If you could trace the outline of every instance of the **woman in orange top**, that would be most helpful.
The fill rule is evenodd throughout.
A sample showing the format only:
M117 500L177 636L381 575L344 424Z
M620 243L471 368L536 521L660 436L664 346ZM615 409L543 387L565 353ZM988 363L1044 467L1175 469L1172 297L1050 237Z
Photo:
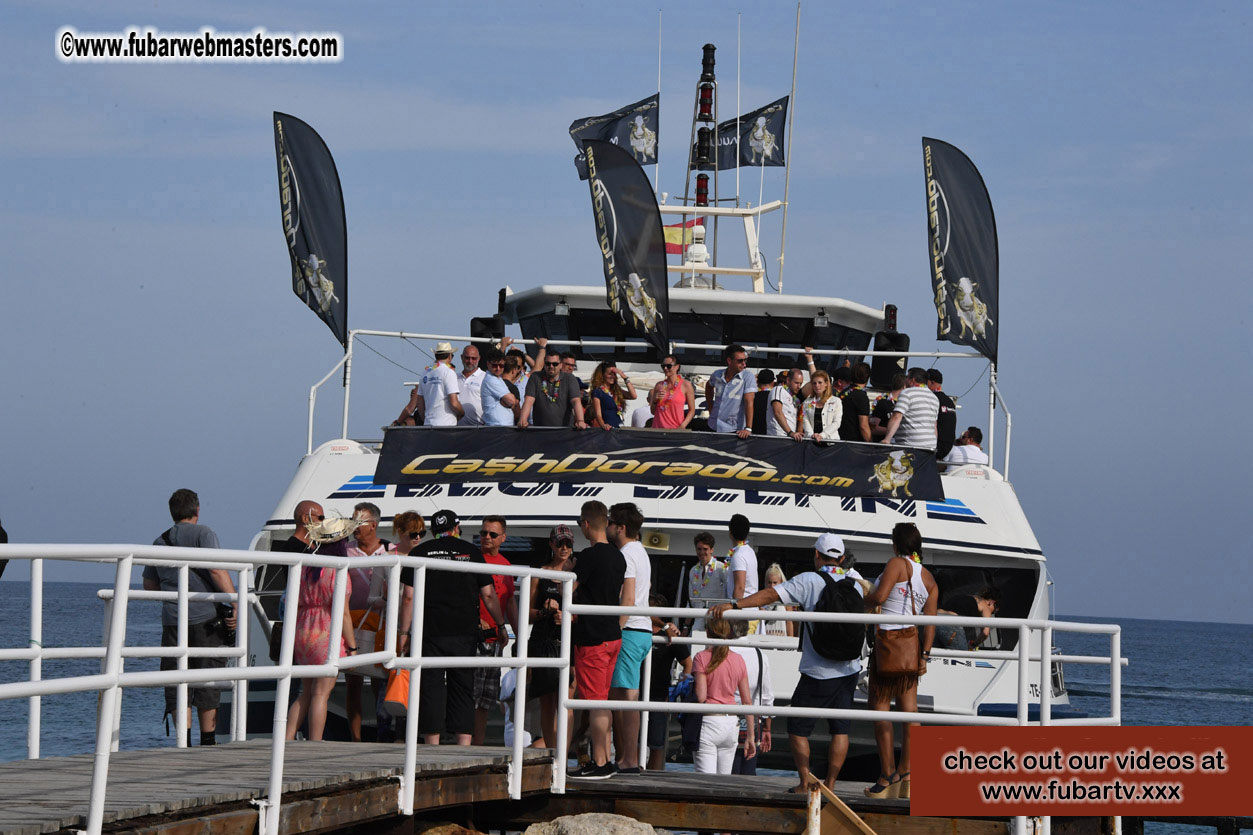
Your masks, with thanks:
M653 428L662 429L684 429L688 428L695 414L695 394L691 383L680 375L680 364L675 356L669 355L663 358L661 366L666 378L657 384L649 394L649 403L654 416Z

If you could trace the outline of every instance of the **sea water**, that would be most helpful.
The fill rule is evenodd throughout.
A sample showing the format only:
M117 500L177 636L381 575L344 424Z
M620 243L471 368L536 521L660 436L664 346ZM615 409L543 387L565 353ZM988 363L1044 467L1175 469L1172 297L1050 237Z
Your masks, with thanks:
M1253 689L1247 669L1239 661L1253 643L1253 626L1139 619L1062 617L1066 620L1112 623L1122 626L1122 652L1131 662L1123 671L1122 720L1124 725L1253 725ZM104 603L96 596L99 584L47 582L44 593L43 642L45 646L99 645L103 627ZM95 749L96 693L74 693L42 697L41 756L87 753ZM137 749L173 744L163 721L163 692L158 688L123 690L120 748ZM25 647L29 638L29 582L0 582L0 647ZM1108 668L1097 666L1069 664L1064 670L1072 707L1091 713L1108 714ZM0 761L26 757L27 699L0 700ZM156 646L161 642L160 603L136 600L130 605L127 626L128 646ZM1055 632L1055 643L1063 654L1107 655L1108 636ZM101 670L100 660L47 660L43 662L43 678L94 674ZM29 662L0 661L0 684L28 679ZM1201 831L1167 824L1149 824L1150 835L1179 835ZM127 659L127 671L158 669L156 659Z

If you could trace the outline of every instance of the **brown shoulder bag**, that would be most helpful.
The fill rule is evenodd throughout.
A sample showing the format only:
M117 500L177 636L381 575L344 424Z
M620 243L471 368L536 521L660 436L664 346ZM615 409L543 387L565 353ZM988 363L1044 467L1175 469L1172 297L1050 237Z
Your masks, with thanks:
M903 629L887 630L877 628L874 651L877 676L887 678L902 676L918 676L921 670L921 649L917 626L911 625ZM912 614L916 615L916 605L912 589L912 565L906 557L908 571L906 582L906 591L911 603Z

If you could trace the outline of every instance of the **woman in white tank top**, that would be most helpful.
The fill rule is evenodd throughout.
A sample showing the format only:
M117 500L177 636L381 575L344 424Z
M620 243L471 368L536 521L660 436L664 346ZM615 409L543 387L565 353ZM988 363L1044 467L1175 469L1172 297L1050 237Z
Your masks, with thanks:
M938 588L932 575L921 563L922 540L916 526L911 523L900 523L893 528L892 538L895 555L887 564L877 583L865 597L867 608L880 605L882 615L935 615L938 607ZM890 721L875 721L875 734L881 765L881 774L875 784L865 790L867 796L877 798L908 798L910 794L910 723L902 727L901 753L899 763L895 759L892 725ZM926 663L934 637L934 626L917 629L921 640L921 664L918 675L877 676L874 654L871 658L869 705L874 710L889 711L894 698L897 710L904 712L917 712L917 679L926 672ZM885 632L917 628L909 624L885 623L878 624L878 629Z

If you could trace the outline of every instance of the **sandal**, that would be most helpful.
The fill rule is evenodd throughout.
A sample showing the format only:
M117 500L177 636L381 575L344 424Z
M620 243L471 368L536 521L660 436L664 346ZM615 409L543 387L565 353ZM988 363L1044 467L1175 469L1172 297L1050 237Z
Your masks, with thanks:
M892 799L898 797L898 793L900 786L899 778L896 780L891 779L895 776L895 772L893 775L881 774L874 784L864 789L864 795L870 798L877 799Z
M910 775L912 773L907 771L903 773L897 772L893 775L898 780L898 793L896 796L901 799L910 799L911 784Z

